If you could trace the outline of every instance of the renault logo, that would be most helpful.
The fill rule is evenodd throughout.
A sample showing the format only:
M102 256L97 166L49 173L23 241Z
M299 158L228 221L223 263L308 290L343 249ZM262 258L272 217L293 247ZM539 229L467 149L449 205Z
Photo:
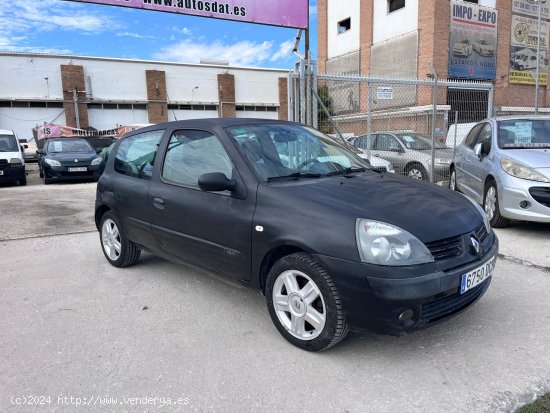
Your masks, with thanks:
M475 237L471 236L471 242L472 246L477 254L479 254L480 250L480 244L478 240Z
M77 163L78 163L78 159L74 159L74 162Z

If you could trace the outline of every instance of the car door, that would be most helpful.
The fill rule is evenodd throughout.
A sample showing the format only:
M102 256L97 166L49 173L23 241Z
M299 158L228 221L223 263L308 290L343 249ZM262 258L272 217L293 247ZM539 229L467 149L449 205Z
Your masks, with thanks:
M255 207L255 195L246 196L246 190L234 163L227 152L218 136L212 132L200 130L175 130L165 144L163 158L159 173L149 193L148 202L151 208L151 227L160 249L170 255L230 276L250 281L252 217ZM223 172L226 177L237 181L237 191L212 192L202 191L198 185L198 178L204 173Z
M485 179L491 167L491 160L492 154L491 150L492 146L492 127L490 123L485 123L480 131L474 145L474 149L477 144L483 144L486 153L481 156L481 158L476 155L473 149L468 154L469 161L468 176L469 186L475 199L481 202L484 194L484 187Z
M153 167L159 143L164 133L164 129L136 134L123 139L118 146L114 155L113 168L113 173L104 174L98 183L98 187L107 199L113 200L111 205L120 219L126 235L129 239L136 243L147 246L154 244L154 239L149 226L149 210L147 202L147 198L152 176Z
M373 153L378 156L390 162L395 168L397 173L404 173L404 168L406 163L404 160L404 150L397 138L390 134L384 134L382 133L377 135L377 138L373 146Z
M468 172L469 170L469 163L471 160L470 154L473 153L473 147L477 139L477 137L484 124L483 122L473 127L467 136L463 144L457 146L455 153L455 162L454 160L455 167L457 186L460 191L467 193L471 192Z

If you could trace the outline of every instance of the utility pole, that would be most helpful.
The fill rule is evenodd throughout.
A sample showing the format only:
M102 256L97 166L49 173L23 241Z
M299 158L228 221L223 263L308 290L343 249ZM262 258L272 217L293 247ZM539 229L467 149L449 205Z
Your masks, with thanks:
M73 102L76 120L76 128L79 129L80 129L79 109L78 106L78 92L76 88L74 89L73 90Z
M538 9L537 32L537 62L535 84L535 114L538 114L539 108L539 94L540 78L539 80L540 72L540 54L541 32L541 14L542 4L546 0L537 0Z

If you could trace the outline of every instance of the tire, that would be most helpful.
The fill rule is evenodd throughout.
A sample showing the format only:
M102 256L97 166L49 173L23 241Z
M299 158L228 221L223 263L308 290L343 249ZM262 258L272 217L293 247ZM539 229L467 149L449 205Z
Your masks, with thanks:
M265 293L269 313L273 322L281 335L292 344L302 349L310 351L324 351L335 345L347 336L348 331L341 300L329 274L316 260L306 253L295 253L282 258L275 263L268 274Z
M44 184L47 185L51 184L52 183L52 179L47 177L46 175L42 176L44 177Z
M425 169L422 165L416 164L411 164L413 165L408 165L406 169L406 175L410 178L420 180L428 180L429 178L427 173Z
M451 167L450 170L450 174L448 188L454 191L458 191L458 189L456 183L456 172L454 167Z
M498 200L498 193L496 183L493 181L488 181L485 186L483 202L483 208L492 227L497 228L506 227L510 223L509 219L503 217L500 213L500 208Z
M122 231L118 219L112 211L108 211L101 217L100 228L100 241L103 253L110 264L116 267L121 268L133 265L140 257L141 251L132 241L128 240Z
M27 179L26 175L21 179L19 181L19 185L22 186L26 186L27 184Z

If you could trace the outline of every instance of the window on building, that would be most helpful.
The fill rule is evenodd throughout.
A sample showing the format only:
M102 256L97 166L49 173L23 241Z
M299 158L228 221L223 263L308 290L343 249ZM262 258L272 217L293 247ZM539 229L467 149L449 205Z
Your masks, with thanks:
M405 0L388 0L388 12L390 13L396 11L405 7Z
M348 18L338 22L338 28L337 26L338 34L340 34L345 33L351 29L351 18Z

